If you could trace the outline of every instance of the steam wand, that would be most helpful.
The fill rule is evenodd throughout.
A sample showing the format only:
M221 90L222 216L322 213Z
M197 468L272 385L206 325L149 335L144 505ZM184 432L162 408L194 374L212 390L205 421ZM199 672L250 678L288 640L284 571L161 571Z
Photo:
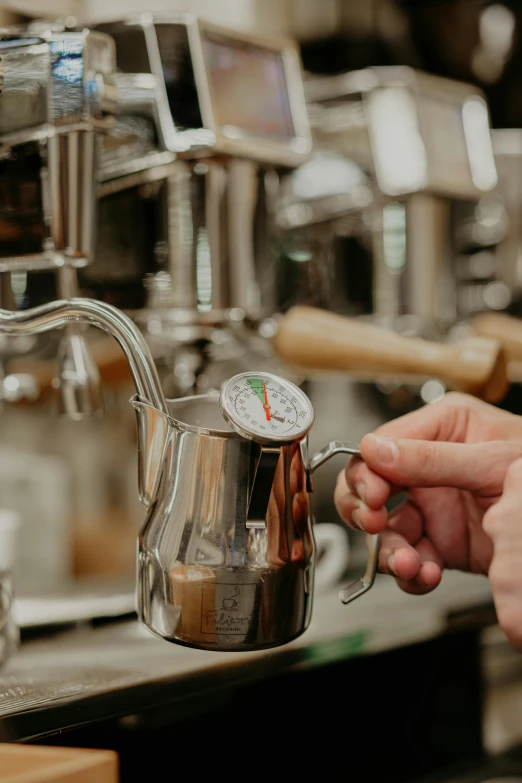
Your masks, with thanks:
M116 339L123 351L131 371L138 395L162 412L168 414L167 406L155 365L144 337L128 316L116 308L103 302L85 298L74 298L65 300L57 300L28 310L15 312L0 309L0 333L13 335L43 333L73 323L85 323L100 328Z

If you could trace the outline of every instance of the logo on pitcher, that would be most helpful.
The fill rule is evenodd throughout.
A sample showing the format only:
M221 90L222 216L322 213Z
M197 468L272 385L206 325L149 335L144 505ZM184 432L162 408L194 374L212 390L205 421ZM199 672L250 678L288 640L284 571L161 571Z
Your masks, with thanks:
M236 586L232 595L228 597L222 599L222 604L221 609L225 611L233 611L237 609L239 603L235 599L240 596L240 589Z
M208 634L243 635L247 633L252 617L255 602L256 584L250 583L240 584L215 584L211 583L203 585L201 612L201 633Z

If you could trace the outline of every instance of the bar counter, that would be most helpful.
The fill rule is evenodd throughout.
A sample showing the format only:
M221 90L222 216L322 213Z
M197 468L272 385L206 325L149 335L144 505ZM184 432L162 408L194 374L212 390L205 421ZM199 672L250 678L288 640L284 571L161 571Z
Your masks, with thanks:
M347 607L340 603L336 592L316 593L311 624L301 637L282 647L250 653L216 653L181 647L153 637L132 615L97 625L81 623L24 642L2 671L0 678L0 742L16 742L34 740L99 721L133 715L145 710L161 709L198 694L241 681L257 680L288 670L316 667L353 657L369 655L435 638L456 627L493 624L495 620L488 581L484 578L448 572L437 590L423 598L404 595L389 577L379 576L372 590Z

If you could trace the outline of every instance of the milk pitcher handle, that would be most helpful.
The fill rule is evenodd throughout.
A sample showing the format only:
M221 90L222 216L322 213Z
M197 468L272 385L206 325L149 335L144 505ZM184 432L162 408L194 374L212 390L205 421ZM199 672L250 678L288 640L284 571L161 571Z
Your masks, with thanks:
M379 534L369 535L369 552L366 570L363 577L344 588L339 593L339 598L343 604L347 604L370 589L374 582L377 570L379 545ZM310 476L314 473L316 469L322 465L334 456L342 453L360 457L360 449L356 444L346 443L338 441L333 441L318 452L309 460L308 467L308 472Z

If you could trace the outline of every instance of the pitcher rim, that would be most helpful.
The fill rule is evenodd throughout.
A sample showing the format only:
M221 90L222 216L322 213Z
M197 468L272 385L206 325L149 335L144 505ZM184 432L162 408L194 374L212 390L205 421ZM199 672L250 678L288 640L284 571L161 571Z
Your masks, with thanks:
M247 440L232 429L228 430L223 430L212 428L202 427L197 425L189 424L161 411L148 400L135 393L129 400L130 404L135 408L137 404L151 408L167 418L170 424L177 429L186 432L224 439L235 439L244 441ZM219 393L215 392L205 392L207 393L196 395L192 395L171 399L166 399L167 406L171 403L195 402L193 400L212 400L219 401Z

